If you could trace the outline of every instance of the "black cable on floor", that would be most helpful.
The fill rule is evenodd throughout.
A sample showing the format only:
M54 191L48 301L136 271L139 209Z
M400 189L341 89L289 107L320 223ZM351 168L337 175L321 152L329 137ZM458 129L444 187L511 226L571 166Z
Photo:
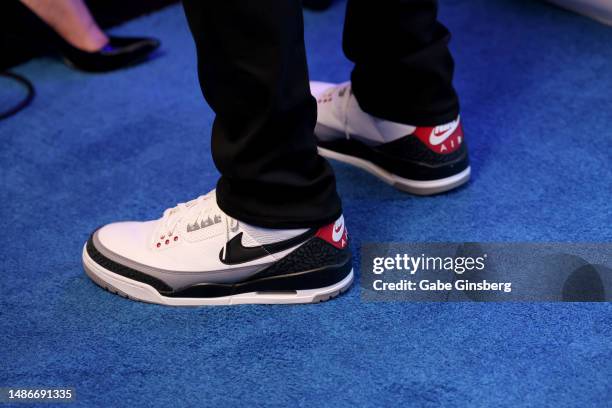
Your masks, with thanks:
M10 72L0 72L0 76L3 77L10 78L21 84L25 87L27 91L27 95L17 104L11 108L3 112L0 112L0 120L5 119L17 113L29 105L33 99L35 95L35 90L33 84L26 78L20 75Z

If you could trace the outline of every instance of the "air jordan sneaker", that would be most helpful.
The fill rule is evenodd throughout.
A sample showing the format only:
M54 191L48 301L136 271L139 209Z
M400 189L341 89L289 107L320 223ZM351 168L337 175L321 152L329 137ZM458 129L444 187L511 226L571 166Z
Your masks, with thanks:
M420 127L397 123L378 118L368 114L361 109L352 91L350 82L335 84L320 82L311 82L311 92L317 100L318 113L315 131L320 154L325 157L351 164L368 172L397 188L418 195L430 195L448 191L466 183L470 177L470 169L467 149L460 118L448 123L430 127Z
M98 285L112 292L134 300L175 306L228 305L251 303L315 303L333 298L349 288L354 279L347 230L342 216L333 223L319 228L279 230L262 228L243 223L227 215L217 205L214 190L208 194L166 210L160 219L146 222L122 222L109 224L95 231L84 246L82 257L85 272Z

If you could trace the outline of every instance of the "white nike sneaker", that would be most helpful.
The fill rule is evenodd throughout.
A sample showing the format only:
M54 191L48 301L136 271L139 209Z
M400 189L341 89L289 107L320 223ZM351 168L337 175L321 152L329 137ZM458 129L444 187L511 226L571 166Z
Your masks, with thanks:
M337 85L323 82L310 82L311 92L317 100L318 114L315 132L318 140L319 152L322 156L351 164L369 172L386 182L402 190L419 195L430 195L450 190L468 182L470 175L469 159L460 118L450 123L434 127L415 127L381 119L368 114L361 109L352 91L350 82Z
M182 306L209 305L229 305L251 303L315 303L333 298L349 288L353 279L351 255L348 244L348 236L342 215L336 222L320 228L281 230L259 228L238 221L223 213L216 203L215 190L208 194L165 211L161 219L145 222L123 222L106 225L93 233L83 249L83 262L86 273L97 284L110 291L131 299L160 304Z

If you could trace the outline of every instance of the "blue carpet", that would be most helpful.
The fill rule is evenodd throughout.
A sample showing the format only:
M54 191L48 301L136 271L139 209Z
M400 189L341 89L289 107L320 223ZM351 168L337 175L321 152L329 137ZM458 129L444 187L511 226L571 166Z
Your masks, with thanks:
M212 113L202 100L197 83L194 48L180 7L173 7L114 29L116 33L158 35L164 43L162 53L148 64L104 76L74 72L53 58L41 58L14 69L34 81L39 94L30 108L0 125L1 272L0 325L0 386L74 386L79 406L191 405L208 406L288 405L293 406L612 406L612 307L608 304L361 304L357 285L339 299L315 306L244 306L229 308L170 308L128 301L99 289L83 273L79 253L90 231L101 224L121 219L156 219L165 208L212 189L218 176L209 154ZM612 241L612 168L610 164L612 109L612 29L537 1L519 0L444 0L441 5L441 17L454 33L453 49L458 64L456 84L462 99L462 112L473 161L474 178L469 187L438 197L421 198L405 195L350 167L334 163L356 252L364 241ZM306 38L312 79L346 81L351 67L339 48L344 4L336 3L329 12L306 14Z

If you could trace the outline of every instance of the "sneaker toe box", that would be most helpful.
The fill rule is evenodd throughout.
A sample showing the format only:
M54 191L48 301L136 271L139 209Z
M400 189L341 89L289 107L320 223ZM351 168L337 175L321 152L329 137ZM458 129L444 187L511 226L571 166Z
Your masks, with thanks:
M156 228L156 221L150 221L148 222L121 222L109 224L102 227L95 232L92 237L93 243L97 250L107 257L112 258L116 261L121 261L121 258L130 259L136 261L144 261L150 254L151 238Z

